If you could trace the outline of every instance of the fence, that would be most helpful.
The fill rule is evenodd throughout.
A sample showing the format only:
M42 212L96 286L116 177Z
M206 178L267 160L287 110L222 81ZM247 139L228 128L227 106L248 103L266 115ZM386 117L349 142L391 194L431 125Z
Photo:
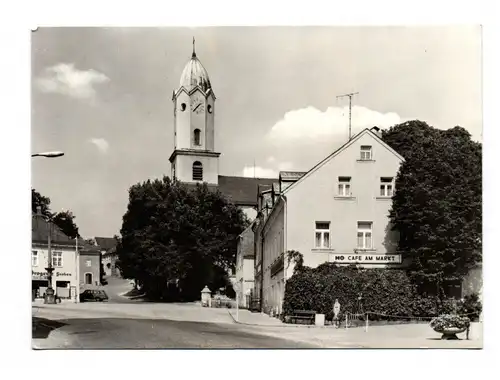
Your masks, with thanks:
M368 329L369 325L386 325L393 324L416 323L429 323L439 315L431 316L410 316L392 315L372 312L354 313L347 312L344 316L344 320L339 322L339 327L350 328L364 326L366 332ZM469 317L478 313L476 312L472 312L458 315L462 317Z

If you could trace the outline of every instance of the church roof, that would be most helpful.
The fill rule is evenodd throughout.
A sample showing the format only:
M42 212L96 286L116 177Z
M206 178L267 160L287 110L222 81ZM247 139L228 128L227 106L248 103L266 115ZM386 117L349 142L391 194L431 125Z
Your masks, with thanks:
M235 176L224 176L218 175L219 191L229 198L234 204L242 206L257 206L257 200L259 188L259 185L273 186L273 184L278 179L264 178L237 177Z
M184 87L188 91L198 86L206 93L212 88L211 85L207 70L206 70L197 57L194 48L194 40L193 43L193 51L192 56L189 62L185 66L181 75L180 84L180 88Z

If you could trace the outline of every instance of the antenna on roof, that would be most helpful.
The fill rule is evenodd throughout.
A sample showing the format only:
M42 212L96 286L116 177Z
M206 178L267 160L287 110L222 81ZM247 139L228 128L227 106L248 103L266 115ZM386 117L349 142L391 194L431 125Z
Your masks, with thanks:
M337 96L337 100L339 98L345 97L349 97L349 141L351 138L351 117L352 101L352 97L355 95L359 94L359 92L354 92L356 93L350 93Z
M193 49L192 56L193 58L196 57L195 46L195 39L193 35L193 43L192 41L193 45Z

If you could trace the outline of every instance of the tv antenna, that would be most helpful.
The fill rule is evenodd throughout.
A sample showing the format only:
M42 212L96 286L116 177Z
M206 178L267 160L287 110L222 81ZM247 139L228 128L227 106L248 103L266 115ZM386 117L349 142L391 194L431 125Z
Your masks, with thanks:
M352 101L352 97L355 95L359 94L359 92L355 92L353 93L349 93L337 96L337 98L348 97L349 97L349 141L351 138L351 119Z

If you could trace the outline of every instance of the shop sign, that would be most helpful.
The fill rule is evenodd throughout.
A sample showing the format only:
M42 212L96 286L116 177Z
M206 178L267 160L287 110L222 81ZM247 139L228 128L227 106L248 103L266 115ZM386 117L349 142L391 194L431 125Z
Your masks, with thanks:
M358 254L354 255L333 255L333 262L344 263L363 263L378 264L391 263L395 264L397 263L401 263L401 255L361 255Z
M56 272L56 277L64 277L71 276L71 273L65 272Z
M32 269L32 279L35 280L47 280L47 272L41 272L33 271Z

